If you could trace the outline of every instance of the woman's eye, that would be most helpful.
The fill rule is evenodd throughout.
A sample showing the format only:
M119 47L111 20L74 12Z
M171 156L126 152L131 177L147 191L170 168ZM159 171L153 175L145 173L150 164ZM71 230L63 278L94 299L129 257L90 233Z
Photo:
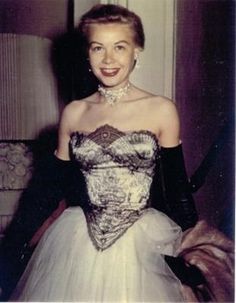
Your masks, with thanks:
M116 50L121 51L121 50L125 50L125 47L122 45L117 45L116 48Z
M104 49L100 46L94 46L96 47L92 47L92 51L95 52L100 52Z

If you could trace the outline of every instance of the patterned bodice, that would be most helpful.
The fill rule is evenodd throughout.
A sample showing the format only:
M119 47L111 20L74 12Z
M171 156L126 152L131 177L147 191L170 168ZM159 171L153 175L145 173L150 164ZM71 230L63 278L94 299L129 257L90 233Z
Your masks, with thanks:
M73 156L80 166L86 182L89 201L89 206L85 213L91 238L97 249L102 250L113 244L141 215L148 206L149 194L155 167L156 158L159 153L159 147L153 133L144 130L128 132L123 132L108 125L104 125L93 132L89 133L74 132L71 136L71 149Z

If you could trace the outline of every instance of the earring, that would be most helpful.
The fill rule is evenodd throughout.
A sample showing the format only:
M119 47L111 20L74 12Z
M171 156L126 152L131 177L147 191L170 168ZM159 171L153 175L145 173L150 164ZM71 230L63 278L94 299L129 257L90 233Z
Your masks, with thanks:
M135 66L133 66L137 69L141 68L140 67L140 62L138 54L135 54L134 61L135 59Z
M90 74L92 71L91 66L90 68L90 63L89 58L86 58L86 59L88 63L88 70Z

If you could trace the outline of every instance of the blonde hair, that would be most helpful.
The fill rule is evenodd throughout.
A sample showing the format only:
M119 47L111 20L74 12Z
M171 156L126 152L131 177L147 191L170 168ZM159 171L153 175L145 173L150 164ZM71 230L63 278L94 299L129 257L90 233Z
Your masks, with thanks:
M143 49L145 44L145 37L142 23L140 17L133 12L119 5L115 5L109 4L105 5L99 4L93 7L86 13L81 17L78 27L78 30L82 37L87 48L88 43L89 33L89 26L92 24L99 24L118 23L131 25L130 26L133 31L134 35L134 41L136 45Z

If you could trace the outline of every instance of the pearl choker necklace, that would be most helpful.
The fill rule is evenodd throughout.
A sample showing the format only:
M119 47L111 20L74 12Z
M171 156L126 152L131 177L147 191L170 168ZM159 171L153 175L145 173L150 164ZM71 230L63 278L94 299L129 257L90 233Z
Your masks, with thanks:
M100 85L98 86L98 90L102 97L103 95L105 99L108 104L112 106L116 104L123 96L127 95L128 92L130 87L130 83L128 83L125 87L115 90L109 90L104 87Z

